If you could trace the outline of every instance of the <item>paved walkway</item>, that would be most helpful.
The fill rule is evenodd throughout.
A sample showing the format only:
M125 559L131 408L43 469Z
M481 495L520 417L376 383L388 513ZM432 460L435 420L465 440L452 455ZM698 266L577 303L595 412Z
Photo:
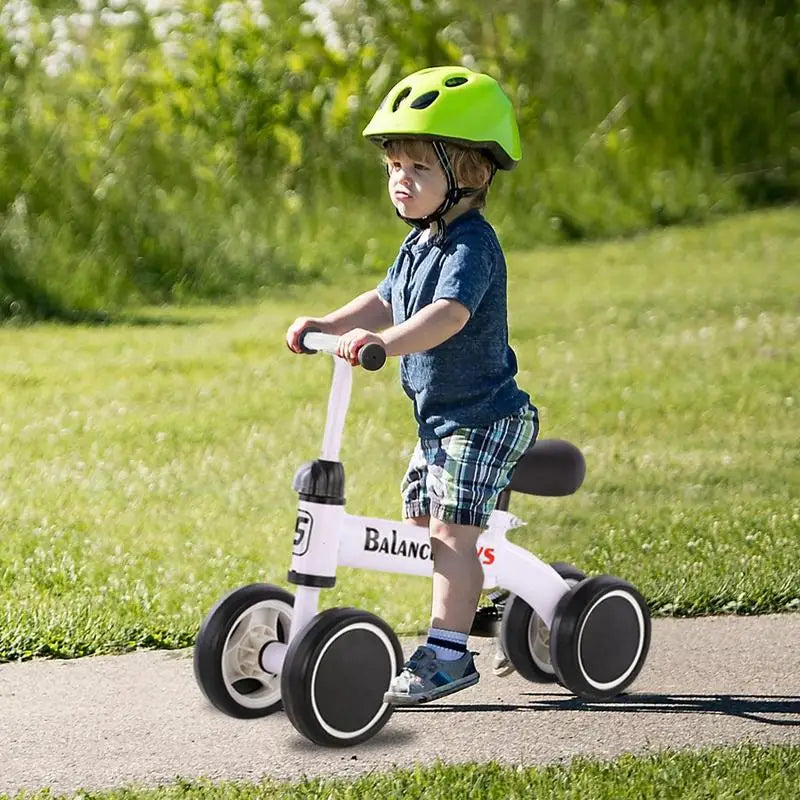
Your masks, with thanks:
M209 706L194 683L190 652L140 652L119 656L0 665L0 794L49 786L54 792L168 783L177 776L259 780L263 775L285 780L305 776L348 776L439 760L450 762L495 760L529 765L568 759L577 755L612 757L623 752L645 752L666 747L688 748L740 742L800 742L800 614L654 621L650 659L628 695L602 705L580 702L559 687L529 684L516 675L500 680L491 674L492 641L471 639L471 646L482 651L477 664L483 676L479 685L433 705L398 710L381 733L361 747L334 751L314 746L297 733L283 713L253 721L230 719ZM407 655L416 642L402 642Z

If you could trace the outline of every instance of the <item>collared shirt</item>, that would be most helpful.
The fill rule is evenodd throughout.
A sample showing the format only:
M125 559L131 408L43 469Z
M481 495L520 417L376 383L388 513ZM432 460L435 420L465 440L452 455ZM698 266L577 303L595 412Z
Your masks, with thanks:
M377 287L378 294L391 305L394 325L402 323L426 306L440 299L454 299L469 309L470 317L463 329L439 346L401 357L401 379L404 390L412 401L421 438L441 438L462 427L484 427L527 406L531 398L516 385L517 359L508 342L506 283L506 262L494 230L477 209L473 209L457 217L447 228L443 240L420 240L421 232L415 229L407 236L385 278Z

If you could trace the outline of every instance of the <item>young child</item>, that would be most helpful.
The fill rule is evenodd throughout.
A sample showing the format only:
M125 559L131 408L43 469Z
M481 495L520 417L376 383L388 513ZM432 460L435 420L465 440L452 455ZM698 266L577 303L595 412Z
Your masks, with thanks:
M401 384L412 402L420 436L402 484L404 515L409 523L429 527L434 561L431 620L426 646L419 647L390 686L384 701L396 704L424 703L475 684L480 678L466 643L482 587L483 575L475 544L518 460L535 440L538 429L537 411L515 381L517 362L508 340L505 260L494 230L480 213L496 170L513 168L522 155L512 104L493 78L459 67L440 67L414 73L391 89L363 133L384 148L389 194L398 215L412 227L385 279L375 288L321 318L300 317L290 327L285 338L290 349L300 353L299 336L309 325L340 336L337 353L356 365L359 348L373 341L383 345L388 356L401 356Z

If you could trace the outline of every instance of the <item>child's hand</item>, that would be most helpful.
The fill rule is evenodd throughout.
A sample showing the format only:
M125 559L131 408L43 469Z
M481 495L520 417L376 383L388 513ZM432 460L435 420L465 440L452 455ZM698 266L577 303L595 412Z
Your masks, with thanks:
M312 327L322 332L328 332L326 324L320 319L308 317L299 317L289 327L286 334L286 343L290 350L296 353L301 353L303 352L300 346L300 335L308 328Z
M359 364L358 357L358 353L361 348L370 343L376 343L385 348L385 344L381 336L370 331L360 328L355 328L340 336L337 349L338 355L348 361L353 367Z

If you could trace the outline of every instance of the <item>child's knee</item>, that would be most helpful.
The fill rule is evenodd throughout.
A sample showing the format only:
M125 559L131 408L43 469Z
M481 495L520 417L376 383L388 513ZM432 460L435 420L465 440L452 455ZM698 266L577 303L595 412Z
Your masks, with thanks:
M452 523L443 521L435 517L431 517L429 527L431 538L444 543L451 543L457 546L469 547L474 546L481 532L481 527Z

